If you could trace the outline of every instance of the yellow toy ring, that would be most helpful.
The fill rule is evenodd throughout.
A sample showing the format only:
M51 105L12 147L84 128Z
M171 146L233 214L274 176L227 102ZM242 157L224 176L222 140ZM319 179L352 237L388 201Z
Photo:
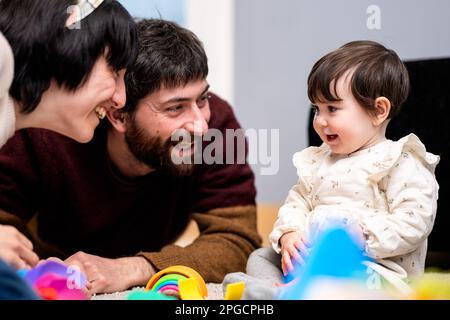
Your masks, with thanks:
M177 266L172 266L164 269L160 271L154 275L152 277L148 282L146 286L146 291L151 290L157 281L163 276L169 274L178 274L184 276L189 279L190 278L195 278L197 282L198 289L201 296L206 297L208 293L205 281L199 273L193 269L185 266L179 265L175 265Z

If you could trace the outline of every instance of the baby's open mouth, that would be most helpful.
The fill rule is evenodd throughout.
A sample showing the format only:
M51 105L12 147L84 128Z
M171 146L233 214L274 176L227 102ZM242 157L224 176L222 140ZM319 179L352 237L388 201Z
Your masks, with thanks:
M334 134L332 135L327 135L326 138L327 136L327 141L331 142L334 141L338 138L338 135Z
M101 107L96 107L95 110L95 112L100 120L104 119L106 115L106 111L105 108Z

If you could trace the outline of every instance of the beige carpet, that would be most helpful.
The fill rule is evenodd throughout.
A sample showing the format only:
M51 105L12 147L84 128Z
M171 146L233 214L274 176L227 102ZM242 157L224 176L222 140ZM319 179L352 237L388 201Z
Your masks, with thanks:
M103 294L94 296L90 299L95 300L126 300L129 293L135 290L144 290L144 287L139 287L131 290L109 294ZM448 292L450 285L450 272L444 272L446 273L438 272L433 272L433 270L429 270L426 274L429 279L433 279L434 282L438 281L441 285L442 283ZM222 289L222 285L219 283L207 283L208 295L205 300L223 300L224 297ZM447 299L450 297L446 297L442 299Z
M131 290L124 291L122 292L118 292L110 294L106 294L96 295L91 298L91 300L126 300L128 295L129 294L133 291L137 290L140 291L144 290L144 287L139 287ZM223 300L222 284L212 283L208 283L207 286L208 291L208 295L205 300Z

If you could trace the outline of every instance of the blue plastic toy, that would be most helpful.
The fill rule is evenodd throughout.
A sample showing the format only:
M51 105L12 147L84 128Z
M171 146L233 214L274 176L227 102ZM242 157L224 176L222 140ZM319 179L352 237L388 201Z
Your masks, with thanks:
M331 227L323 232L317 239L307 260L306 265L302 267L296 265L294 271L284 281L293 281L290 285L283 287L278 298L285 300L300 300L305 298L305 291L314 281L320 277L329 277L364 281L367 277L367 268L362 262L369 260L363 253L363 248L357 244L345 228L339 227Z

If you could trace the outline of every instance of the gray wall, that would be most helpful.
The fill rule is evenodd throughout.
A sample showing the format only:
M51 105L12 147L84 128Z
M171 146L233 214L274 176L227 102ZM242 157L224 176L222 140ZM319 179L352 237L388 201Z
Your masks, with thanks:
M450 57L450 0L417 0L413 1L401 0L317 0L313 1L299 0L236 0L235 55L235 99L234 107L240 121L244 128L280 129L280 168L277 175L265 176L260 175L261 165L253 165L257 178L258 202L283 202L290 187L296 180L296 173L291 161L293 153L307 146L307 122L309 110L309 102L306 95L306 78L314 62L326 53L352 40L369 39L377 41L395 50L402 59L418 59L434 57ZM369 5L378 5L381 10L381 30L368 30L366 23L369 16L366 12Z

